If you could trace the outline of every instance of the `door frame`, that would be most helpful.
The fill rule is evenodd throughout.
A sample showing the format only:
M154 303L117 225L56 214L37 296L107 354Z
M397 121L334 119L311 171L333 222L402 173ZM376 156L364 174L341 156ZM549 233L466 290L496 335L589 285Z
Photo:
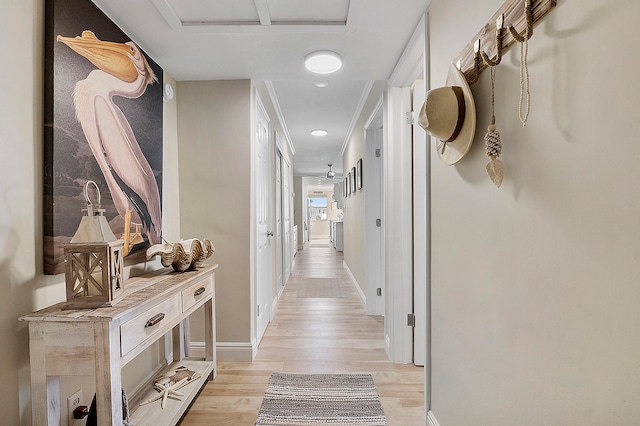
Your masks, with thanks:
M425 92L430 88L429 37L429 14L425 12L416 27L402 55L389 79L388 87L408 87L422 75L425 85ZM431 324L431 265L430 240L431 236L430 223L431 208L430 203L430 153L430 141L427 136L425 143L427 148L426 167L426 212L427 216L426 225L426 279L424 300L415 300L414 303L423 305L426 310L424 321L426 330L425 369L425 418L429 420L432 416L431 409Z
M285 275L285 267L284 230L283 215L284 211L283 204L283 179L282 168L283 156L279 148L276 145L275 156L275 166L274 170L275 174L275 221L276 253L276 260L275 264L276 268L276 295L275 300L279 297L280 293L284 287ZM272 309L272 320L274 313L274 309Z
M414 333L414 365L424 366L426 362L427 306L422 302L426 300L426 293L428 278L428 261L423 261L428 259L429 235L429 167L428 163L430 151L427 144L426 132L417 123L418 114L426 96L425 85L424 81L416 81L412 87L412 108L413 120L412 137L413 201L413 293L415 322Z
M282 270L282 283L276 283L276 288L277 294L274 300L274 307L277 303L280 296L292 271L293 257L293 227L292 223L293 209L293 200L291 188L291 168L290 163L283 150L278 133L276 131L275 136L276 145L275 154L275 171L280 173L280 188L276 178L276 193L280 190L280 204L276 195L276 218L280 211L280 232L282 243L280 247L276 249L276 265L281 264ZM275 308L272 311L272 318L275 313ZM274 226L278 227L277 219Z

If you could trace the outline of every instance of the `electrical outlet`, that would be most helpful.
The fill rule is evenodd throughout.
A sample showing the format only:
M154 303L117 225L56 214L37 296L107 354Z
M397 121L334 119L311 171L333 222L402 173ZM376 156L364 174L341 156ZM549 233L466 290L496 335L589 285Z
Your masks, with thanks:
M67 398L67 411L68 425L71 426L78 424L79 420L74 419L73 411L77 407L81 405L83 400L82 389L78 389L74 394Z

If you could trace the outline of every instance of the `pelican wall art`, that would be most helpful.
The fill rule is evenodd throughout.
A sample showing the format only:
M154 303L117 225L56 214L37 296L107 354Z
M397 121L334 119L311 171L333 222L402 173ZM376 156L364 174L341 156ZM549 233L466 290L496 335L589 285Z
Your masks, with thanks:
M162 71L137 45L89 0L48 0L45 4L46 23L45 34L45 134L44 169L44 273L53 274L64 272L63 253L59 245L68 242L74 234L82 217L84 182L94 180L101 189L103 209L114 234L125 241L125 253L130 258L145 260L147 247L161 242L162 228L161 198L162 190Z

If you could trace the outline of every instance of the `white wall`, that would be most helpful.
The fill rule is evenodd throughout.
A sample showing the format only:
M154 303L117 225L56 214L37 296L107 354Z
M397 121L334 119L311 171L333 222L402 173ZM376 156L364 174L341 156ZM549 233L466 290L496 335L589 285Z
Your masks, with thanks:
M17 322L20 316L65 300L64 275L44 276L42 270L43 231L42 224L42 208L43 84L44 54L42 46L44 4L42 0L25 0L4 5L0 20L0 38L11 41L5 45L5 56L11 60L4 61L0 74L0 89L4 95L0 106L0 287L3 295L0 299L0 339L3 343L0 348L0 370L2 397L0 401L3 425L31 425L28 331L27 323ZM176 211L170 206L179 204L177 188L177 161L174 154L177 148L175 133L175 111L170 104L165 104L164 123L163 235L171 239L179 236L179 222ZM160 344L141 355L147 373L163 355L164 349ZM93 391L85 382L70 380L61 383L63 393L78 385L87 386L84 394L87 399ZM160 266L157 261L126 269L125 273L138 273ZM124 379L125 389L134 386L129 379L145 372L132 368ZM165 74L167 81L172 79Z
M41 44L43 33L43 4L39 1L13 2L0 16L0 37L13 41L6 46L8 57L14 58L2 67L0 85L3 94L3 101L0 105L0 286L3 296L0 300L0 338L4 344L0 347L2 387L4 397L0 399L0 411L8 424L28 424L30 420L30 397L28 347L28 333L26 324L17 322L18 317L34 310L64 299L64 278L42 276L42 216L39 212L42 208L42 159L43 51Z
M282 128L264 83L247 80L230 80L226 81L187 81L178 83L178 124L180 168L181 213L183 237L209 238L217 249L212 261L221 265L216 272L216 307L218 350L219 360L241 360L248 361L252 359L251 314L251 234L252 230L251 205L251 118L252 87L256 88L270 119L271 131L283 134ZM193 318L191 331L194 340L203 340L204 332L200 315ZM275 177L275 138L270 142L271 174ZM275 243L272 248L274 283L272 294L277 297L275 273L276 250ZM292 154L282 137L284 157L290 158ZM271 204L273 222L271 229L275 228L275 194ZM275 193L275 181L270 189Z
M178 124L180 167L181 216L184 237L209 238L217 249L211 260L221 266L216 272L216 308L217 340L223 346L237 345L251 360L251 322L250 307L251 279L250 275L251 229L250 209L251 193L251 83L249 79L228 81L191 81L178 83ZM222 351L220 359L224 360L226 354Z
M525 130L518 120L519 68L519 46L512 47L496 71L496 120L502 139L506 178L499 190L488 180L483 137L490 119L490 83L488 70L472 88L478 110L477 136L469 154L457 166L446 166L432 154L432 410L441 426L490 425L640 425L640 287L638 283L640 240L638 183L640 179L640 124L637 107L640 89L636 79L640 61L634 35L640 4L632 0L561 1L535 30L529 45L531 114ZM442 86L450 62L502 4L504 0L433 0L430 10L431 86Z

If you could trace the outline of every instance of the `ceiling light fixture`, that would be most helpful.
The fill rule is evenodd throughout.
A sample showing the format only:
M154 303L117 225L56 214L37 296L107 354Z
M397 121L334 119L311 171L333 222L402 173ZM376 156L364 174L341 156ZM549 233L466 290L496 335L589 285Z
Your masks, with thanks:
M333 179L334 178L336 173L332 171L332 164L328 164L329 168L329 172L328 170L326 177L329 179Z
M324 88L328 86L329 85L329 81L317 81L313 84L317 87L320 88Z
M328 133L326 130L322 129L316 129L310 132L314 136L318 136L318 137L322 136L326 136Z
M319 74L330 74L335 72L342 68L342 58L338 53L331 51L315 51L306 56L305 61L305 67L310 71Z

